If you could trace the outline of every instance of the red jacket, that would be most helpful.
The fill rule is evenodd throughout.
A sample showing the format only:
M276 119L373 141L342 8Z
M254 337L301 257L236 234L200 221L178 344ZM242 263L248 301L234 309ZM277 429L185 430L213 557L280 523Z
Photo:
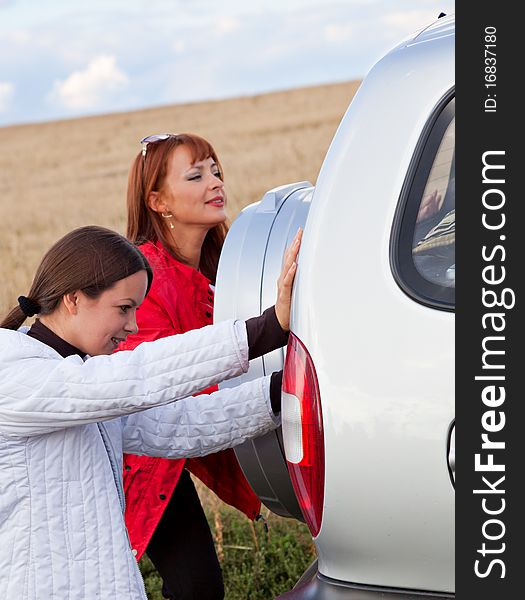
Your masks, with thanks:
M259 514L261 503L247 482L232 450L228 449L202 458L177 460L124 454L124 488L126 496L126 507L125 518L132 547L136 552L137 561L142 556L169 500L174 490L184 466L197 476L224 501L240 510L253 520ZM199 328L212 323L213 293L209 280L198 271L174 259L159 243L147 242L139 248L151 264L154 274L151 289L137 312L138 333L130 336L119 346L119 350L131 350L143 341L149 341ZM203 391L210 394L215 388L211 388Z

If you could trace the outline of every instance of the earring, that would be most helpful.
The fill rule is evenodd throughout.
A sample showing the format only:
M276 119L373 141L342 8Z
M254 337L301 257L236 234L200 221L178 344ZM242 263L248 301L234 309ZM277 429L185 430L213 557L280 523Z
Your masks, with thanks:
M173 218L173 214L171 212L167 213L162 212L161 215L164 218L170 219ZM170 220L169 223L169 227L170 229L174 229L174 226L172 222Z

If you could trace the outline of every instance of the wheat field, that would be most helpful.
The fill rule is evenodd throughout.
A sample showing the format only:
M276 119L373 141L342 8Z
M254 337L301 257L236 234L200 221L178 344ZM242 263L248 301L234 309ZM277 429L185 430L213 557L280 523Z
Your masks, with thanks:
M73 228L89 224L103 225L123 233L125 228L125 198L128 170L133 158L140 149L139 140L147 134L166 132L195 132L211 141L223 165L229 202L228 211L231 221L244 206L259 199L270 187L307 179L315 183L324 156L342 116L360 82L354 81L218 101L195 103L100 116L0 128L0 237L1 251L0 272L0 315L4 315L14 304L18 295L27 293L35 270L44 252L60 237Z
M125 233L125 199L128 170L132 160L140 149L139 140L147 134L166 132L194 132L210 140L217 152L224 169L230 221L246 204L259 200L265 191L278 185L305 180L315 183L326 151L341 119L360 82L354 81L220 101L178 105L110 115L0 128L0 319L15 305L18 295L27 293L35 270L44 252L60 237L75 227L90 224L99 224ZM275 530L273 540L282 537L286 552L285 580L265 563L273 558L271 553L283 551L278 542L260 551L254 525L241 546L223 543L224 514L230 521L234 519L214 494L196 479L198 492L211 524L217 548L225 574L225 584L230 598L246 598L246 586L257 584L262 598L265 584L279 591L289 589L314 554L314 549L300 538L308 539L306 526L298 524L294 529L279 529L280 518L263 511ZM149 598L160 598L160 581L154 572L145 574ZM291 537L298 546L299 559L292 563ZM248 521L241 517L231 531L246 529ZM259 563L266 565L264 574L258 573Z

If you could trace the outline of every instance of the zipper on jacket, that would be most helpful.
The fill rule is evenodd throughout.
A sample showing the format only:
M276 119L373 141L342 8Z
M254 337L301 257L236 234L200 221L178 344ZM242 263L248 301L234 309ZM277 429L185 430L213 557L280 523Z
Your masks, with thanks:
M114 456L116 456L109 434L102 423L97 423L98 428L106 450L112 471L123 514L125 510L125 497L121 480L121 474L117 471L117 467L115 463Z
M108 456L118 494L120 503L122 508L123 515L125 511L125 496L122 485L120 474L117 470L114 458L116 455L111 439L106 429L102 423L97 423L98 428ZM133 556L136 572L138 573L145 599L147 599L147 595L144 578L143 577L135 557ZM132 550L129 534L126 527L125 527L130 553Z

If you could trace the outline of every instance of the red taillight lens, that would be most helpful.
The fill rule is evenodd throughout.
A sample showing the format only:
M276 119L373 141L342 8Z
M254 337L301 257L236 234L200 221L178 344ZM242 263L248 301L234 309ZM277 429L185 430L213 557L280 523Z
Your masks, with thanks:
M283 438L288 467L295 492L304 517L313 537L318 534L321 524L324 496L324 437L319 388L313 361L304 346L297 337L290 333L283 376L282 419Z

